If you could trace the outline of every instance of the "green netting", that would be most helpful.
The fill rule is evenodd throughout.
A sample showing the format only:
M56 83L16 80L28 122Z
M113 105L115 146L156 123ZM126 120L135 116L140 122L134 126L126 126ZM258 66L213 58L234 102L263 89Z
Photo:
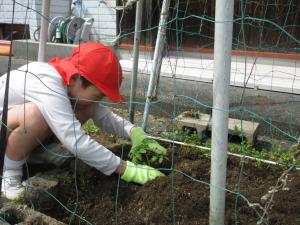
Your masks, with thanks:
M230 117L240 120L242 129L238 131L243 137L243 120L261 123L259 136L266 136L272 139L271 146L264 155L265 149L257 147L254 152L251 144L242 138L241 147L237 149L233 146L228 149L233 153L238 153L244 156L262 157L262 159L273 160L286 165L289 169L285 170L275 186L279 186L281 181L292 167L299 166L299 162L293 161L295 149L289 148L285 149L280 143L284 141L294 144L298 142L300 117L297 106L299 102L299 78L298 74L300 37L299 27L300 19L300 2L295 0L259 0L255 1L235 0L233 27L233 50L240 50L233 53L239 55L232 57L232 72L231 77L239 81L233 80L230 89ZM178 115L187 109L210 114L212 109L212 82L213 78L212 69L212 55L208 55L203 49L212 49L214 44L214 22L223 23L230 21L214 21L215 1L201 0L173 0L170 4L165 47L163 54L165 60L162 67L170 70L162 70L162 74L169 78L162 76L156 88L151 105L153 111L170 119L172 123L171 129L166 130L169 139L191 143L195 140L189 136L184 138L176 126L176 119ZM142 36L141 44L150 47L155 47L156 37L162 1L154 0L145 3L143 23L141 32ZM133 44L134 37L135 5L134 7L116 11L118 35L118 44ZM144 52L140 57L141 72L139 78L138 88L139 96L134 104L143 109L148 82L148 77L142 74L151 73L152 52ZM240 171L237 181L235 190L223 189L236 196L236 203L234 208L235 224L238 224L237 206L243 202L251 206L251 202L240 191L240 185L243 181L244 163L245 158L242 157ZM74 200L76 207L71 209L63 205L54 195L50 196L71 215L70 225L75 217L88 224L93 224L78 214L77 209L79 198L77 187L76 164L74 186L77 196ZM172 173L180 173L199 184L199 188L211 185L207 182L195 178L173 167L175 159L174 148L172 149L171 168L161 168ZM266 217L269 205L262 210L256 207L252 207L254 216L263 224L270 224ZM119 209L120 193L119 184L116 193L115 218L115 224L119 224ZM12 3L22 6L26 12L41 13L32 9L30 2L18 1ZM173 224L177 224L176 219L175 195L170 204L173 214L171 219ZM105 34L96 36L93 41L101 41ZM172 175L172 189L176 189L176 183ZM118 1L119 6L125 6L126 1ZM109 9L117 9L114 5L106 4ZM97 8L101 4L96 4L89 8ZM98 10L97 18L101 18L101 14ZM107 101L107 105L115 106ZM196 146L204 142L196 142ZM116 53L122 53L117 48ZM191 79L185 75L190 74ZM82 1L86 4L90 1Z

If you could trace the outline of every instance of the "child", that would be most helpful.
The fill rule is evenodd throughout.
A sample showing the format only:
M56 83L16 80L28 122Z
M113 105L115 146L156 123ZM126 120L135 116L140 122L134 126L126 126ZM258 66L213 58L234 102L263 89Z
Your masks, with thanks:
M8 134L2 183L2 192L8 199L15 199L25 190L21 183L22 177L22 167L30 154L34 154L36 147L51 136L55 136L63 145L69 151L75 156L107 175L114 173L121 174L121 178L126 181L143 184L164 174L148 166L137 165L129 161L124 161L86 134L80 126L92 117L95 124L107 131L125 138L130 138L135 146L141 146L150 143L148 147L160 154L165 155L167 150L153 140L149 140L143 130L113 113L98 102L105 96L114 102L123 102L124 100L119 91L122 79L122 73L120 64L114 53L110 49L99 43L83 43L75 48L71 56L66 58L53 58L47 63L33 62L10 72L10 81L8 115ZM3 110L3 98L5 90L6 74L0 77L0 115Z

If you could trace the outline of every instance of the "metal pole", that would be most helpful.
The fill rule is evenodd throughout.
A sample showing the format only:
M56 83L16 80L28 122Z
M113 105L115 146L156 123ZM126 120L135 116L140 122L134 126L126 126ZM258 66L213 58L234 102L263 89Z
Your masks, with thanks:
M162 58L162 52L164 47L166 35L166 31L169 5L170 5L170 0L164 0L163 2L159 25L158 30L156 43L153 62L152 69L149 82L146 101L143 118L142 124L142 128L145 130L146 129L149 112L149 111L154 84L159 73L160 73Z
M1 122L0 139L0 176L1 174L0 183L0 192L1 194L3 174L4 164L5 153L7 145L7 126L8 108L10 79L10 74L12 62L12 57L13 37L14 24L15 8L15 1L13 1L12 18L10 34L10 48L9 52L8 69L6 80L5 88L5 92L3 98L2 118Z
M48 34L47 30L48 30L50 10L50 0L43 0L42 11L41 24L40 37L39 41L38 60L40 62L45 62L45 51L47 42Z
M210 206L209 225L224 225L225 207L225 194L226 178L227 158L228 136L228 127L229 93L231 62L232 38L233 16L234 0L216 0L215 25L214 59L214 71L213 94L212 130L212 150L211 155L210 202Z
M134 58L133 63L133 67L131 83L130 103L129 111L130 117L130 122L134 124L134 112L135 110L134 103L136 95L137 78L138 70L139 51L141 32L141 27L143 12L143 4L144 0L139 0L138 2L137 0L136 11L135 28L134 47L134 52L133 54Z
M145 20L147 25L146 26L147 28L151 28L152 26L153 9L153 0L148 0L144 3L146 3L146 15ZM146 33L146 39L145 37L146 45L148 46L152 46L152 32L154 31L150 30L147 30Z

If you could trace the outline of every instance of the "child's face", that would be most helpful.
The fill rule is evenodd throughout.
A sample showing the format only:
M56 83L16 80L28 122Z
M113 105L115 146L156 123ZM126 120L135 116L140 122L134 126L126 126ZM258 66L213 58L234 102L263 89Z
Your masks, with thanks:
M93 85L87 86L89 87L84 87L79 79L75 79L77 80L71 81L71 83L68 87L69 91L69 95L72 99L72 101L77 101L77 104L82 105L88 105L94 103L95 101L99 101L103 99L104 95L100 90Z

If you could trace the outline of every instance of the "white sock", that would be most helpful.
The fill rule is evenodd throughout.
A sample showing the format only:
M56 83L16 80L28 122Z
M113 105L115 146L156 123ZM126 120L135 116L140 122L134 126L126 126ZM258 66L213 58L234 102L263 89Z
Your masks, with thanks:
M22 170L22 168L25 162L25 159L17 161L9 159L7 155L5 155L4 162L4 170Z

